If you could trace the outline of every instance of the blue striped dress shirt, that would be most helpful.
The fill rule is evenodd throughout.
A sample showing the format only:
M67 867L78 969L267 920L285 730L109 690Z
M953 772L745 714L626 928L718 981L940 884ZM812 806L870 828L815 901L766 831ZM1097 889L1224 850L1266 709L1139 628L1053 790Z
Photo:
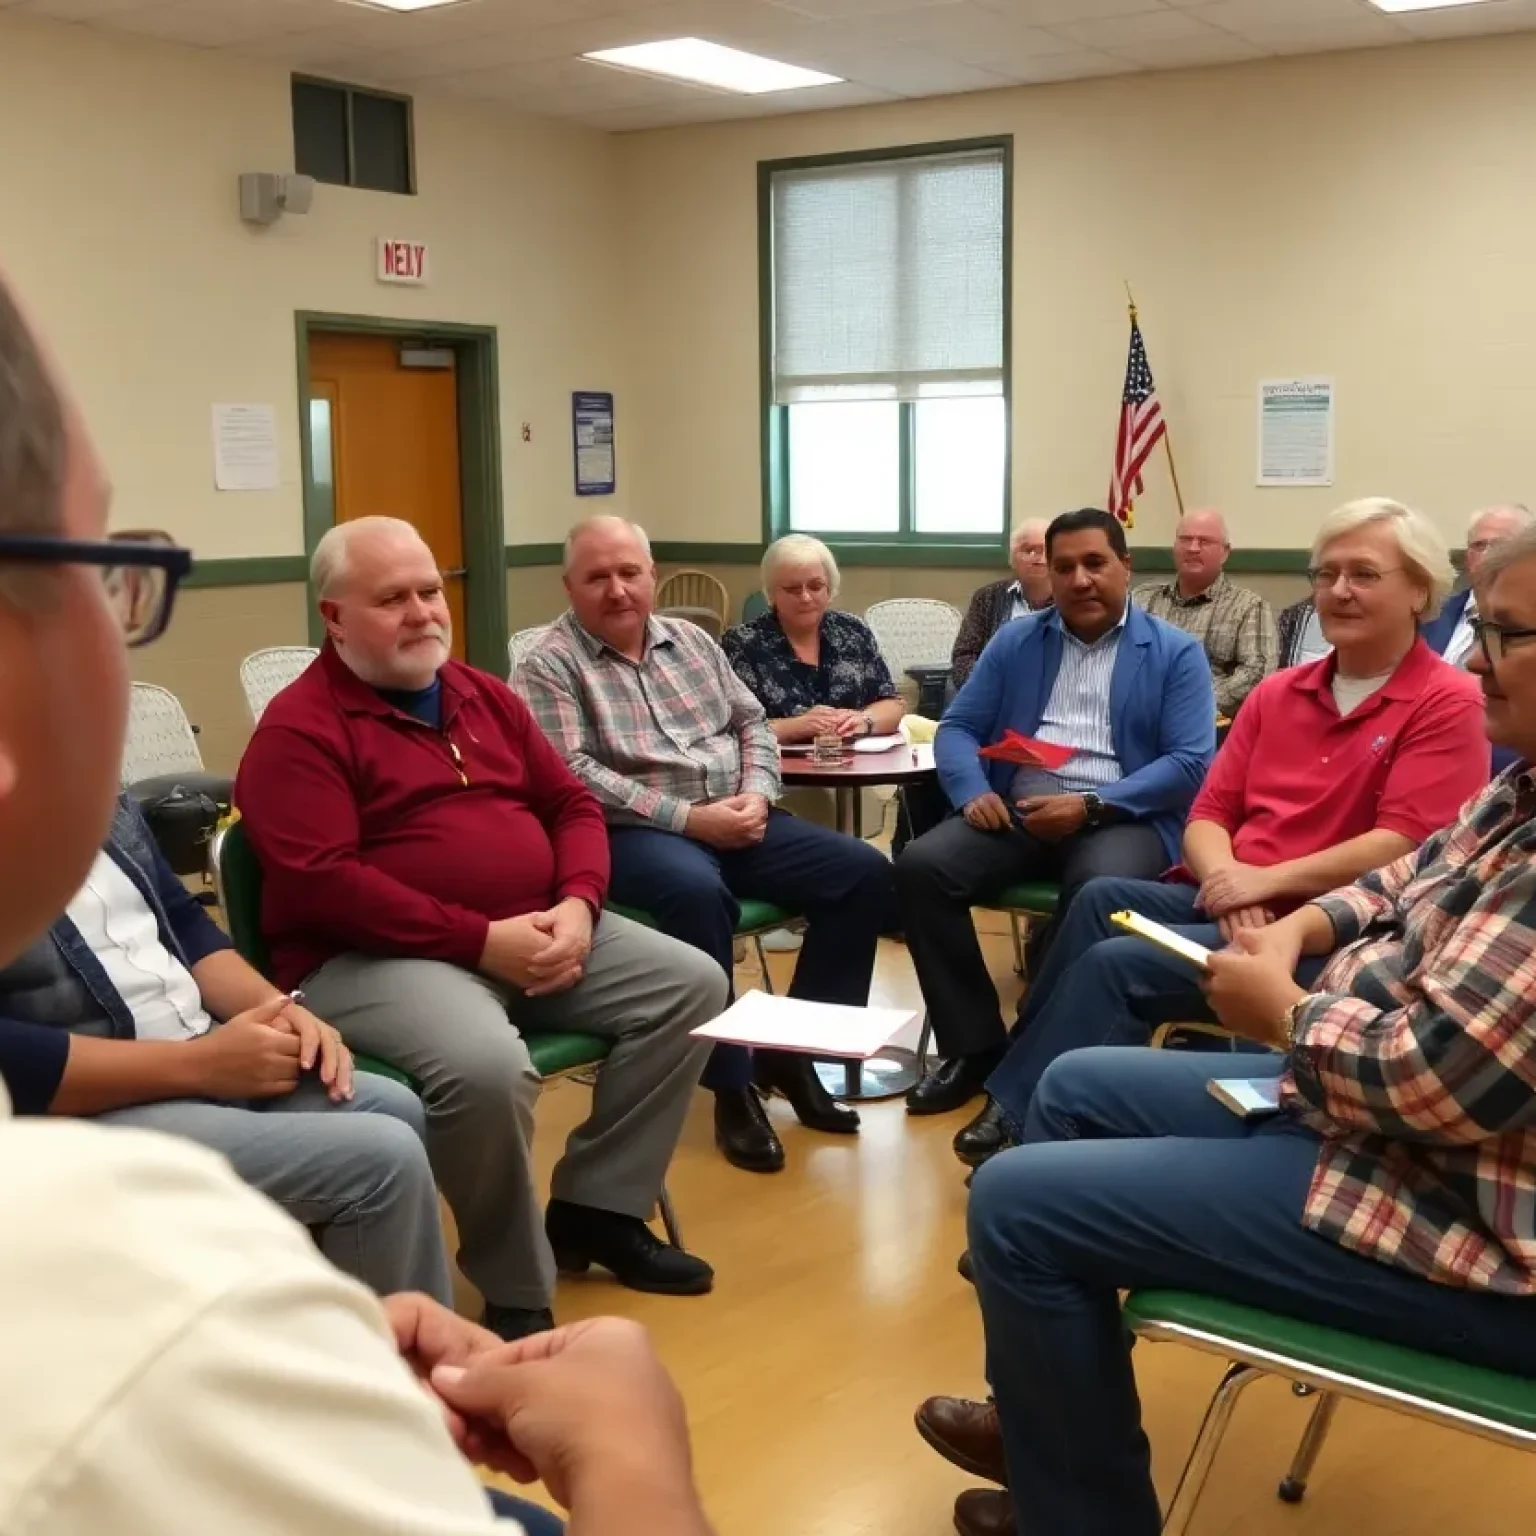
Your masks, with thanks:
M1075 753L1053 776L1056 792L1078 793L1097 789L1123 778L1123 771L1115 751L1110 710L1112 677L1126 621L1128 606L1115 627L1090 645L1076 638L1056 614L1051 621L1059 625L1063 643L1061 664L1036 735L1042 741L1073 748Z

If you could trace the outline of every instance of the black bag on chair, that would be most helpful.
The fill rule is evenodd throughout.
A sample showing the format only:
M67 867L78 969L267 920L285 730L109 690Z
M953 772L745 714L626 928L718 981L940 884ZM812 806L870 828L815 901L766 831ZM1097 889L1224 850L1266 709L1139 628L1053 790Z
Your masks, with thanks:
M208 863L208 844L221 819L230 811L232 780L203 772L153 778L128 786L128 792L137 802L166 860L179 876L205 874Z

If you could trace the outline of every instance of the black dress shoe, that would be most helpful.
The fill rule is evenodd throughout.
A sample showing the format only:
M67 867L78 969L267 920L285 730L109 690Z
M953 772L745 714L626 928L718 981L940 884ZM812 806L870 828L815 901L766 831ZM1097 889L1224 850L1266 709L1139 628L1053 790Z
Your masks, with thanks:
M955 1135L952 1146L956 1156L964 1163L974 1169L1015 1143L1000 1104L989 1096L983 1110Z
M558 1268L565 1273L582 1273L595 1264L607 1269L622 1285L639 1291L663 1294L692 1295L707 1293L713 1286L714 1271L705 1261L659 1239L641 1219L557 1199L551 1200L546 1213L546 1231Z
M555 1325L552 1313L549 1309L530 1309L502 1306L487 1301L482 1317L482 1325L508 1343L532 1335L552 1331Z
M914 1115L925 1115L946 1113L964 1106L984 1091L985 1083L999 1060L999 1052L989 1052L981 1056L967 1056L943 1059L935 1069L909 1090L906 1096L907 1112Z
M974 1287L976 1283L972 1258L968 1248L960 1256L957 1262L957 1270L961 1277Z
M803 1054L759 1049L754 1054L756 1079L761 1087L783 1093L803 1126L830 1133L853 1134L859 1130L860 1120L857 1112L837 1104L817 1075L813 1060Z
M772 1126L754 1088L744 1087L739 1089L723 1089L715 1091L714 1128L716 1145L729 1163L743 1170L764 1173L781 1171L785 1161L784 1149Z

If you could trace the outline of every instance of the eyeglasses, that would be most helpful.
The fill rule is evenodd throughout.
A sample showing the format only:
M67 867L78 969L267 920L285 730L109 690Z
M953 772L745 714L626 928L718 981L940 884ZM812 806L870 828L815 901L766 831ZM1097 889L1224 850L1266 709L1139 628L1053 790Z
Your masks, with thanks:
M1386 575L1401 571L1401 567L1381 569L1365 567L1351 569L1345 568L1321 567L1307 569L1307 578L1314 591L1322 592L1332 589L1342 580L1349 588L1357 590L1371 590L1378 586Z
M1490 666L1496 665L1509 650L1516 649L1529 640L1536 639L1536 629L1512 627L1475 617L1470 624L1473 641L1480 646Z
M1174 538L1176 546L1194 550L1200 550L1221 546L1225 541L1213 537L1178 535Z
M0 564L81 564L99 567L110 604L123 626L126 643L132 648L147 644L162 635L170 618L177 586L193 567L192 552L175 544L167 533L149 531L113 533L106 541L92 542L45 536L0 536Z

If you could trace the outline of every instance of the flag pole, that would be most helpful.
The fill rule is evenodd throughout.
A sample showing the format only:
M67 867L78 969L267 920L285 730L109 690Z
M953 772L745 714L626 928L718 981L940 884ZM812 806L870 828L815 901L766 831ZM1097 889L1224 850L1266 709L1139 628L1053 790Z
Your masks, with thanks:
M1171 445L1171 431L1168 426L1165 413L1163 434L1162 438L1180 517L1185 515L1185 507ZM1124 280L1127 295L1130 318L1134 325L1138 319L1138 312L1128 280Z

